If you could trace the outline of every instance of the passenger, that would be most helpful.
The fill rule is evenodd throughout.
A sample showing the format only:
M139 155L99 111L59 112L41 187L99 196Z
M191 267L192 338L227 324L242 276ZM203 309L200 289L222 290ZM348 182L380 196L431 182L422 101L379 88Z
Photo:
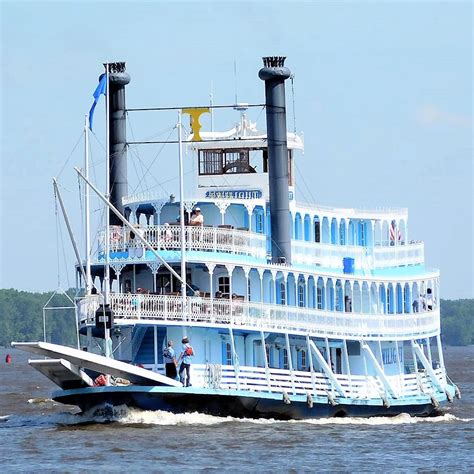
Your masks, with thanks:
M191 216L190 223L191 226L203 226L204 222L204 218L199 207L196 207L193 212Z
M165 223L164 226L164 238L165 242L170 242L172 239L172 232L169 223Z
M180 355L179 360L181 360L181 363L179 371L179 375L181 383L186 387L191 387L190 376L190 367L192 359L194 355L193 349L189 342L188 336L182 339L182 352ZM186 372L186 378L184 373L184 372Z
M345 312L352 312L352 302L350 297L349 296L345 296Z
M419 303L418 298L415 298L413 301L412 306L414 314L415 313L419 312Z
M423 311L426 311L426 296L423 294L421 294L419 300L419 309Z
M167 347L163 351L163 355L165 364L166 376L173 379L177 379L177 363L176 358L175 351L173 347L174 344L172 340L168 340Z
M426 302L427 308L430 312L433 308L434 304L434 300L431 287L430 289L429 287L427 290Z
M215 295L215 299L222 299L223 297L223 293L220 291L216 291Z

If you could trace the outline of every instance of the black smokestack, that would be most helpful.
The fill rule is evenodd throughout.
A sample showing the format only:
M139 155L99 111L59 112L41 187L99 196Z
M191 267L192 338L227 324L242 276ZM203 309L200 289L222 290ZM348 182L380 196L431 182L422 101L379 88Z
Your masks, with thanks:
M285 57L266 57L262 59L265 66L259 71L259 78L265 81L268 158L269 187L272 247L272 262L280 262L284 259L287 263L291 263L291 238L289 224L288 160L286 118L285 89L284 81L290 77L290 70L284 66Z
M124 207L122 204L122 198L128 194L127 170L126 124L125 86L130 82L130 77L125 69L125 62L118 62L114 63L109 63L109 130L110 158L109 169L110 177L109 200L124 216ZM110 225L121 225L121 221L110 210Z

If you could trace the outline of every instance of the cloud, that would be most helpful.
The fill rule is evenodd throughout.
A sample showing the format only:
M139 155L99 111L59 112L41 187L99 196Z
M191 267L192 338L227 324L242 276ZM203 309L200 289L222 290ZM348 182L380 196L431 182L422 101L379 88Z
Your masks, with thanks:
M449 112L445 111L434 105L425 105L418 108L416 116L418 122L422 125L428 127L438 125L448 125L463 128L472 128L472 118L466 115Z

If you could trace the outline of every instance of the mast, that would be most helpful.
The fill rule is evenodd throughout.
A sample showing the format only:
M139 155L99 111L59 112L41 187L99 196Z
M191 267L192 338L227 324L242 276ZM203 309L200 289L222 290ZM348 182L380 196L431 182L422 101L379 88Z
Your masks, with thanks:
M91 270L90 247L90 195L89 186L85 186L85 191L85 245L86 273L85 287L86 295L90 295L92 287ZM84 167L85 177L89 179L89 120L88 115L85 116L84 135L85 150L84 159Z
M182 145L182 112L178 110L178 138L179 168L180 197L180 221L181 243L181 289L183 300L183 312L186 294L186 272L185 249L185 233L184 210L184 179Z
M106 152L106 183L105 187L106 191L106 198L109 199L110 195L110 138L109 123L110 97L109 90L110 92L109 75L109 63L105 64L106 70ZM109 261L110 257L110 214L106 208L105 211L105 270L104 281L105 285L104 294L104 307L109 304L110 280L110 265ZM105 352L105 356L109 358L109 348L110 330L108 329L104 319L104 332Z
M56 178L53 178L53 183L54 191L55 195L58 199L67 229L73 248L79 268L84 279L87 279L82 264L82 260L79 253L78 247L76 243L70 222L67 212L65 207L58 187Z

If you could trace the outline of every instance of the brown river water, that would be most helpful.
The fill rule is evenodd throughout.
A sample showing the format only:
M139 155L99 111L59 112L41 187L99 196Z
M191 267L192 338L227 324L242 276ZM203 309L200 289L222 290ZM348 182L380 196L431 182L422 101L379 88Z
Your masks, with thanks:
M0 472L71 472L97 470L119 472L161 472L179 469L212 471L343 472L474 472L474 346L466 347L447 347L445 357L449 376L461 389L462 399L446 407L443 415L432 418L412 418L403 414L393 418L350 418L301 421L244 420L216 417L194 413L179 415L130 409L124 406L116 410L115 421L110 423L91 413L78 416L76 408L55 403L49 398L56 385L27 365L28 355L12 349L0 349ZM5 364L6 353L12 354L13 364Z

